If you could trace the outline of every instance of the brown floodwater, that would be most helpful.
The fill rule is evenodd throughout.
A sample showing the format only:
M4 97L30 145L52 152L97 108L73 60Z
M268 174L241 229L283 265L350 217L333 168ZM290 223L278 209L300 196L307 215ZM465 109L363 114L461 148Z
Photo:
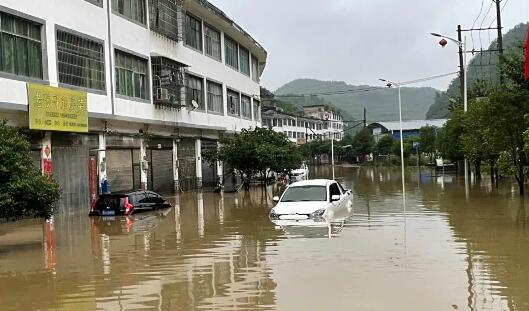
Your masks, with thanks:
M354 208L352 213L327 225L277 227L266 216L273 205L271 198L282 190L279 186L255 187L248 193L231 194L189 193L168 197L175 207L164 212L112 218L89 218L84 207L77 213L58 213L51 222L32 220L0 225L0 310L363 310L529 310L529 204L518 197L515 185L505 179L496 190L486 178L479 183L472 183L468 198L465 194L464 181L454 176L435 176L429 171L408 171L406 178L406 199L403 205L400 169L336 168L336 178L354 191ZM328 167L311 168L311 177L328 177L332 174Z

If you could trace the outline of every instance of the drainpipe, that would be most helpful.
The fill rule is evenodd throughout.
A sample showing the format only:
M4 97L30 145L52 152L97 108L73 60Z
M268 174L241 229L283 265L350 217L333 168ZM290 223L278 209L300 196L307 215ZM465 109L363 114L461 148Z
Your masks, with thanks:
M108 43L109 59L110 75L110 79L111 103L111 107L112 115L116 114L115 113L115 106L114 99L115 95L114 84L114 76L113 72L114 64L114 56L112 46L111 23L111 1L107 0L107 19Z

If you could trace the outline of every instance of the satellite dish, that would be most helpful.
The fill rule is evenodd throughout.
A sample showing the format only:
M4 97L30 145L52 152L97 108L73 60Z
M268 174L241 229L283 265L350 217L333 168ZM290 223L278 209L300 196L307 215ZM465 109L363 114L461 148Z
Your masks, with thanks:
M195 110L199 108L199 107L198 103L194 100L191 101L191 106L192 110Z

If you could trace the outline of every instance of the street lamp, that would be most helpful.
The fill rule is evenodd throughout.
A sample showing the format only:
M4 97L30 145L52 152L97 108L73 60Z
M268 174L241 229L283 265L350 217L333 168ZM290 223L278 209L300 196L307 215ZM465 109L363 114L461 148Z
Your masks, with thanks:
M448 40L458 45L463 55L462 73L463 85L463 103L464 113L466 113L468 109L468 89L467 84L468 86L467 71L467 65L466 36L464 41L457 40L437 33L431 33L432 36L439 37L443 39ZM468 172L468 160L465 156L464 161L464 165L465 187L467 197L468 199L469 192L468 194L469 189L468 180L469 179Z
M379 79L380 81L385 82L386 82L388 87L391 87L396 86L398 89L398 94L399 114L400 136L400 142L401 162L402 180L403 186L403 195L404 193L404 176L405 172L404 167L404 155L403 140L403 136L402 115L402 110L401 89L401 83L399 83L384 79Z

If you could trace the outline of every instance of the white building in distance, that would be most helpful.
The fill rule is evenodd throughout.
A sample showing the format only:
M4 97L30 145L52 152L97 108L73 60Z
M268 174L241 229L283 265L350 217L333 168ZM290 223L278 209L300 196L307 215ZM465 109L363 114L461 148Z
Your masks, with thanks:
M177 188L190 189L216 183L223 174L222 164L210 165L202 160L202 149L215 148L222 135L260 126L260 77L266 65L267 51L222 11L205 0L1 0L0 8L0 118L7 119L9 125L30 129L35 162L47 174L53 174L63 188L62 206L84 206L103 189L113 191L141 188L164 192Z

